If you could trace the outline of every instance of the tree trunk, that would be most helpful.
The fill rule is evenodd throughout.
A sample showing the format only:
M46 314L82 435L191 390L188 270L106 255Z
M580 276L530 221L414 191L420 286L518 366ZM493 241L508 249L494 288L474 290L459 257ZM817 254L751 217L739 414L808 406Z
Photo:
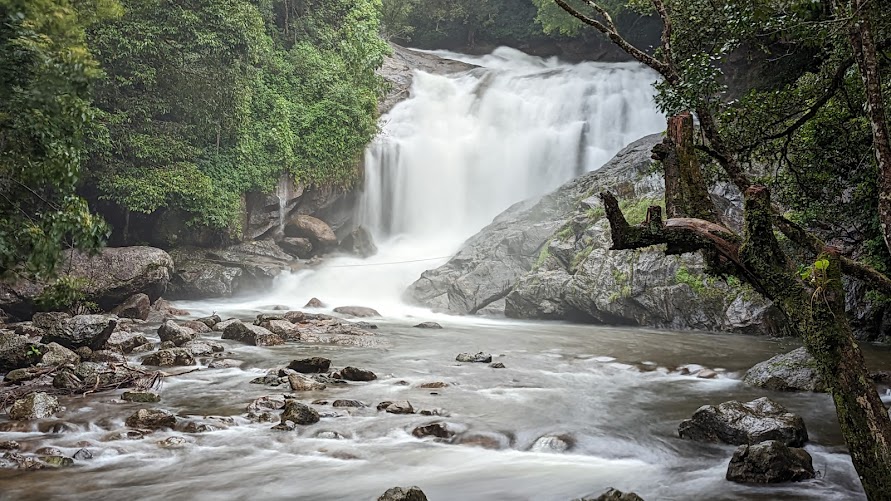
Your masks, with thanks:
M851 9L854 19L849 31L849 38L865 89L867 114L870 122L873 136L873 147L878 166L879 208L879 217L886 246L891 253L891 138L887 124L884 106L876 47L869 15L869 0L852 0Z
M692 113L686 112L668 118L666 135L663 141L653 149L654 159L660 160L664 167L666 217L671 218L689 217L718 222L718 217L708 191L697 156L694 143L694 129Z

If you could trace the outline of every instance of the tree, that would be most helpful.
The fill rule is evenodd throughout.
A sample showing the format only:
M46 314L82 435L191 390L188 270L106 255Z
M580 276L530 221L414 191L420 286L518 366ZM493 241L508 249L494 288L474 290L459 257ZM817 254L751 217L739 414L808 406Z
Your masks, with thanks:
M91 24L117 15L120 9L114 0L0 0L0 274L21 273L45 277L52 275L62 252L67 247L93 249L101 245L107 235L107 227L103 221L90 213L86 202L75 194L89 137L101 137L103 130L95 124L95 110L90 99L90 86L103 74L85 43L85 28Z
M613 194L600 194L611 228L614 249L631 249L665 243L667 253L702 251L715 273L736 275L774 302L816 360L835 402L840 426L869 499L886 499L891 489L891 420L870 379L845 312L845 293L841 278L845 272L888 294L889 278L870 267L847 257L781 214L767 187L753 181L745 166L779 155L778 167L792 168L795 162L786 158L791 143L813 142L805 129L830 107L846 80L849 59L856 59L862 75L878 170L883 176L881 128L888 126L877 112L883 101L876 57L870 57L870 46L881 46L887 39L872 40L871 23L876 19L862 1L852 0L848 10L832 10L814 2L738 1L726 0L721 2L652 0L652 9L664 23L660 48L652 54L633 46L619 33L607 7L595 1L581 0L588 9L584 11L565 0L554 0L557 5L578 20L600 31L634 58L658 72L664 80L657 86L659 106L670 115L667 138L654 154L665 164L666 208L675 207L665 220L658 205L650 208L645 222L635 228L628 224ZM771 92L788 100L767 99L758 107L753 100L766 92L757 90L738 103L724 99L719 62L747 42L768 50L767 44L781 39L797 42L788 52L821 56L792 84ZM744 228L739 234L720 221L706 196L705 176L698 157L688 153L695 148L705 153L744 194ZM703 140L694 145L693 120L686 110L695 112ZM815 75L830 75L828 90L811 85ZM891 196L880 182L874 199ZM785 107L779 119L758 121ZM850 44L842 44L837 33L850 33ZM852 57L842 47L855 49Z

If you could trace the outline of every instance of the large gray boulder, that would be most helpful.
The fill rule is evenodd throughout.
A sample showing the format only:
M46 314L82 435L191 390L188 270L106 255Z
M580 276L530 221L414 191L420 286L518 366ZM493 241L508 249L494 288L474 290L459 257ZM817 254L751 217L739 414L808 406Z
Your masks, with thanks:
M278 335L273 333L268 330L256 325L247 324L237 321L230 324L223 330L222 339L228 339L237 341L245 344L257 346L272 346L284 344L284 340Z
M63 409L56 398L43 392L36 392L15 401L9 411L9 418L12 420L22 420L41 419L50 417Z
M744 376L744 381L751 385L776 391L802 391L825 392L827 388L824 380L817 368L817 362L809 353L806 348L802 347L791 352L775 356L752 367Z
M56 343L72 350L82 347L88 347L93 350L99 350L103 348L116 328L119 319L113 315L78 315L68 319L64 319L48 331L41 340L45 343Z
M420 488L416 486L410 487L394 487L389 489L383 494L377 498L377 501L427 501L427 497Z
M216 297L228 297L240 291L268 286L282 271L289 270L294 259L271 240L258 241L246 242L220 249L210 249L187 247L176 249L170 252L176 264L176 270L171 279L170 285L165 297L169 299L198 299Z
M652 171L651 149L662 140L658 133L632 143L600 169L571 181L545 197L515 204L467 242L455 257L439 268L427 271L406 292L407 300L436 309L458 314L495 313L503 307L503 314L515 318L571 320L670 328L778 334L782 329L782 318L766 299L734 279L728 283L706 277L704 263L700 255L667 256L658 248L629 251L610 251L611 237L598 192L608 190L616 194L632 223L642 218L648 206L661 203L665 187L660 175ZM713 197L730 223L739 220L738 195L731 189L719 184Z
M174 261L168 253L160 249L142 246L105 248L95 255L77 251L67 252L58 269L66 271L67 275L81 282L85 299L95 303L105 311L113 309L135 294L144 293L153 301L159 298L165 291L174 270ZM45 288L46 284L22 280L11 282L0 282L0 309L19 317L30 317L34 312L34 305L36 298Z
M320 219L312 216L300 214L293 217L284 225L284 233L286 237L299 238L305 238L311 241L314 253L321 253L332 249L337 246L338 242L336 234L328 224Z
M745 403L730 401L716 406L708 405L700 407L691 418L682 422L678 431L681 438L704 442L720 442L735 445L755 444L767 440L776 440L786 445L798 447L804 444L808 439L807 431L803 420L800 416L790 413L781 405L765 397Z
M789 447L778 441L771 440L752 445L742 445L734 453L729 464L726 476L727 480L743 483L776 483L807 480L816 477L810 454L804 449Z
M41 344L35 343L26 336L22 336L9 332L0 332L0 373L5 373L12 370L27 367L40 361L43 352Z

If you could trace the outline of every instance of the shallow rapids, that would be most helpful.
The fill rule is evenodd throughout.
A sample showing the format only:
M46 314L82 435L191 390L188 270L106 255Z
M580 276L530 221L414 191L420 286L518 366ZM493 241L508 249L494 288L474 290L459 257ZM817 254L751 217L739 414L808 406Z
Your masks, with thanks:
M557 324L461 320L457 322L442 321L444 330L419 330L404 322L378 322L378 347L360 348L294 344L271 348L250 347L226 341L228 357L245 361L240 369L204 369L165 380L160 406L183 416L218 416L231 421L227 428L205 433L157 432L139 440L109 440L109 434L124 428L123 420L142 405L121 402L108 395L65 399L66 413L36 426L59 430L2 432L0 440L17 440L29 451L45 446L57 447L70 454L85 444L96 456L68 469L27 473L0 470L0 496L4 499L121 499L131 497L148 500L229 499L370 500L394 485L419 485L431 500L566 500L614 487L639 493L645 499L858 499L863 497L849 458L844 453L830 397L820 394L779 394L747 387L734 378L753 364L793 347L793 343L738 336L664 332ZM723 480L734 446L700 444L677 438L677 424L701 405L765 395L804 416L812 440L807 446L821 475L816 480L771 487L751 487ZM311 355L329 357L337 368L351 365L374 370L379 380L331 387L323 391L297 394L301 401L356 399L371 405L366 410L316 406L324 416L320 423L289 432L270 430L272 423L250 423L244 416L246 405L259 396L291 393L289 388L249 384L268 370ZM375 411L374 405L383 400L409 400L416 409L443 409L449 416L396 415ZM452 445L410 435L415 426L444 421L459 434ZM460 352L489 351L506 369L493 369L484 364L458 364L453 358ZM684 363L722 369L719 379L706 380L669 373ZM182 449L163 449L157 442L174 434L188 440ZM571 446L563 453L536 440L555 435ZM888 354L867 346L869 362L878 366L889 362ZM440 381L450 385L441 389L420 389L419 384ZM315 438L320 432L336 432L342 439Z

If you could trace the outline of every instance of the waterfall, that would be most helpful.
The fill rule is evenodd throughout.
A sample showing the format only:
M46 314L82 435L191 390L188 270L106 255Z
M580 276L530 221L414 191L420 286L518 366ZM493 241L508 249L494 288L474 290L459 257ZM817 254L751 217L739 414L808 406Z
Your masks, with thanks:
M441 265L470 237L513 203L547 193L582 173L598 168L631 141L664 129L664 118L658 113L652 98L655 74L635 63L589 63L573 64L530 56L509 48L499 48L489 56L475 57L437 51L438 55L474 64L480 67L461 74L445 76L416 72L410 96L381 118L381 132L365 153L365 183L357 214L358 222L371 231L381 251L370 259L331 258L319 269L298 272L280 278L275 289L264 296L265 304L280 302L298 307L313 295L334 306L351 303L375 307L388 316L408 313L400 298L405 288L425 270Z

